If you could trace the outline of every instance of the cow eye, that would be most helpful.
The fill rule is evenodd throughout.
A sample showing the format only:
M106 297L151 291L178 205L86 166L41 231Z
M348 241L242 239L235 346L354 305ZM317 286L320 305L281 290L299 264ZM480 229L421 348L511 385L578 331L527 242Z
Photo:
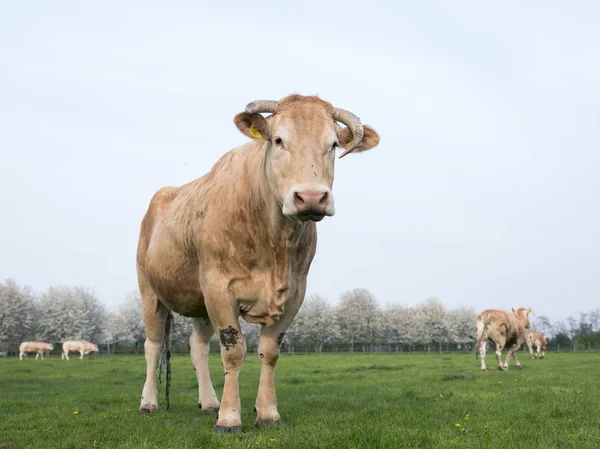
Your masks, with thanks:
M277 145L282 145L282 139L279 137L275 137L274 139L274 143Z

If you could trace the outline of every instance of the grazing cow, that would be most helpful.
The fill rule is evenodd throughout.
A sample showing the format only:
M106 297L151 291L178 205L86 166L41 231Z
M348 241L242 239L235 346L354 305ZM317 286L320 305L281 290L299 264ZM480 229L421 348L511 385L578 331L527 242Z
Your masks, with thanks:
M83 340L78 341L67 341L63 343L63 350L61 358L63 359L70 360L68 356L70 351L79 352L80 354L80 361L83 357L91 352L99 352L99 349L97 345Z
M528 333L526 342L532 359L539 358L544 358L547 348L547 344L551 337L548 334L532 331Z
M225 154L206 175L181 187L164 187L154 195L142 222L137 254L138 281L143 302L143 316L146 332L145 353L147 369L139 411L145 413L158 411L156 369L159 358L167 364L166 398L168 407L171 311L194 318L194 330L190 338L191 358L197 376L199 392L199 407L206 413L219 412L215 432L241 432L241 408L238 379L246 353L246 344L238 318L262 325L258 349L261 371L255 407L257 427L280 423L274 384L274 373L283 337L304 299L308 272L315 253L317 240L316 222L335 213L332 190L336 147L345 149L340 156L373 148L379 143L379 136L371 127L362 125L356 116L316 97L293 95L277 101L256 101L247 105L245 111L235 116L234 123L252 141ZM224 389L220 404L209 377L208 361L209 341L216 329L218 334L224 371ZM261 113L272 114L265 118Z
M529 320L529 313L531 313L531 308L520 308L515 311L513 307L512 312L513 313L499 310L483 310L476 319L477 341L475 347L475 351L479 350L481 357L481 371L487 371L485 361L487 341L490 340L496 344L496 356L499 370L507 370L511 356L514 357L517 368L522 368L516 353L525 341L525 329L529 329L530 325ZM503 366L501 358L502 351L506 347L508 352Z
M44 357L44 352L53 350L53 345L48 343L40 342L24 342L20 344L19 353L19 357L21 361L25 355L26 358L26 352L36 352L36 359L40 358L40 356L43 361Z

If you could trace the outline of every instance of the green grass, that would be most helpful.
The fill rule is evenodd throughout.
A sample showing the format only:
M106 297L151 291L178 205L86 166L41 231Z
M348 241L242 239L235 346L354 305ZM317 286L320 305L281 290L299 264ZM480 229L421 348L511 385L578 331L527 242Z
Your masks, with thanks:
M600 354L549 353L545 360L530 360L522 353L523 370L481 372L473 354L374 354L333 354L282 356L278 365L276 385L283 425L277 428L255 429L253 407L258 384L259 364L256 355L249 354L242 370L241 384L243 435L214 435L215 416L203 416L197 406L197 387L189 356L174 356L170 410L151 415L138 415L137 411L145 374L145 362L142 356L122 356L61 360L56 356L42 360L0 359L0 447L25 448L190 448L204 447L351 448L385 447L400 448L600 448ZM221 397L223 376L218 355L210 355L210 367L217 394ZM164 404L164 383L159 394L159 407Z

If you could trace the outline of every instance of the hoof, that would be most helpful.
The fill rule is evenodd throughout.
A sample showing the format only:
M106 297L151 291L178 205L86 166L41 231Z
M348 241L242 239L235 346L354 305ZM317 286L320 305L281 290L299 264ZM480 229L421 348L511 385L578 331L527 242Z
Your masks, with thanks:
M264 428L272 426L278 426L282 425L281 420L272 421L268 420L256 420L255 423L255 427L258 428Z
M211 415L215 414L218 415L218 413L219 409L215 408L204 408L206 409L201 409L202 414L205 415Z
M487 368L482 368L481 371L483 372L487 372L488 371Z
M518 368L516 369L522 369L522 366L520 365L515 366Z
M139 412L141 414L156 413L158 409L159 408L155 405L147 404L149 405L144 405L140 407Z
M218 425L214 427L214 432L220 434L230 433L234 434L241 433L242 431L242 426L235 426L231 427L225 426L218 426Z

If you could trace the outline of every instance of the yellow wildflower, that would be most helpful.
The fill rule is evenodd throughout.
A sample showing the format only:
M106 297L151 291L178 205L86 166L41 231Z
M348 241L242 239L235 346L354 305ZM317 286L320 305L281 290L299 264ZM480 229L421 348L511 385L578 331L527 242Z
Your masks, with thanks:
M445 395L441 394L438 396L442 399L445 397L443 396Z
M485 425L484 424L483 429L487 429L488 427L489 426Z
M78 415L80 413L77 411L73 411L74 416L75 415Z
M455 427L460 428L463 426L459 423L457 423L456 422Z
M498 384L502 384L503 383L501 379L499 382L498 380Z

